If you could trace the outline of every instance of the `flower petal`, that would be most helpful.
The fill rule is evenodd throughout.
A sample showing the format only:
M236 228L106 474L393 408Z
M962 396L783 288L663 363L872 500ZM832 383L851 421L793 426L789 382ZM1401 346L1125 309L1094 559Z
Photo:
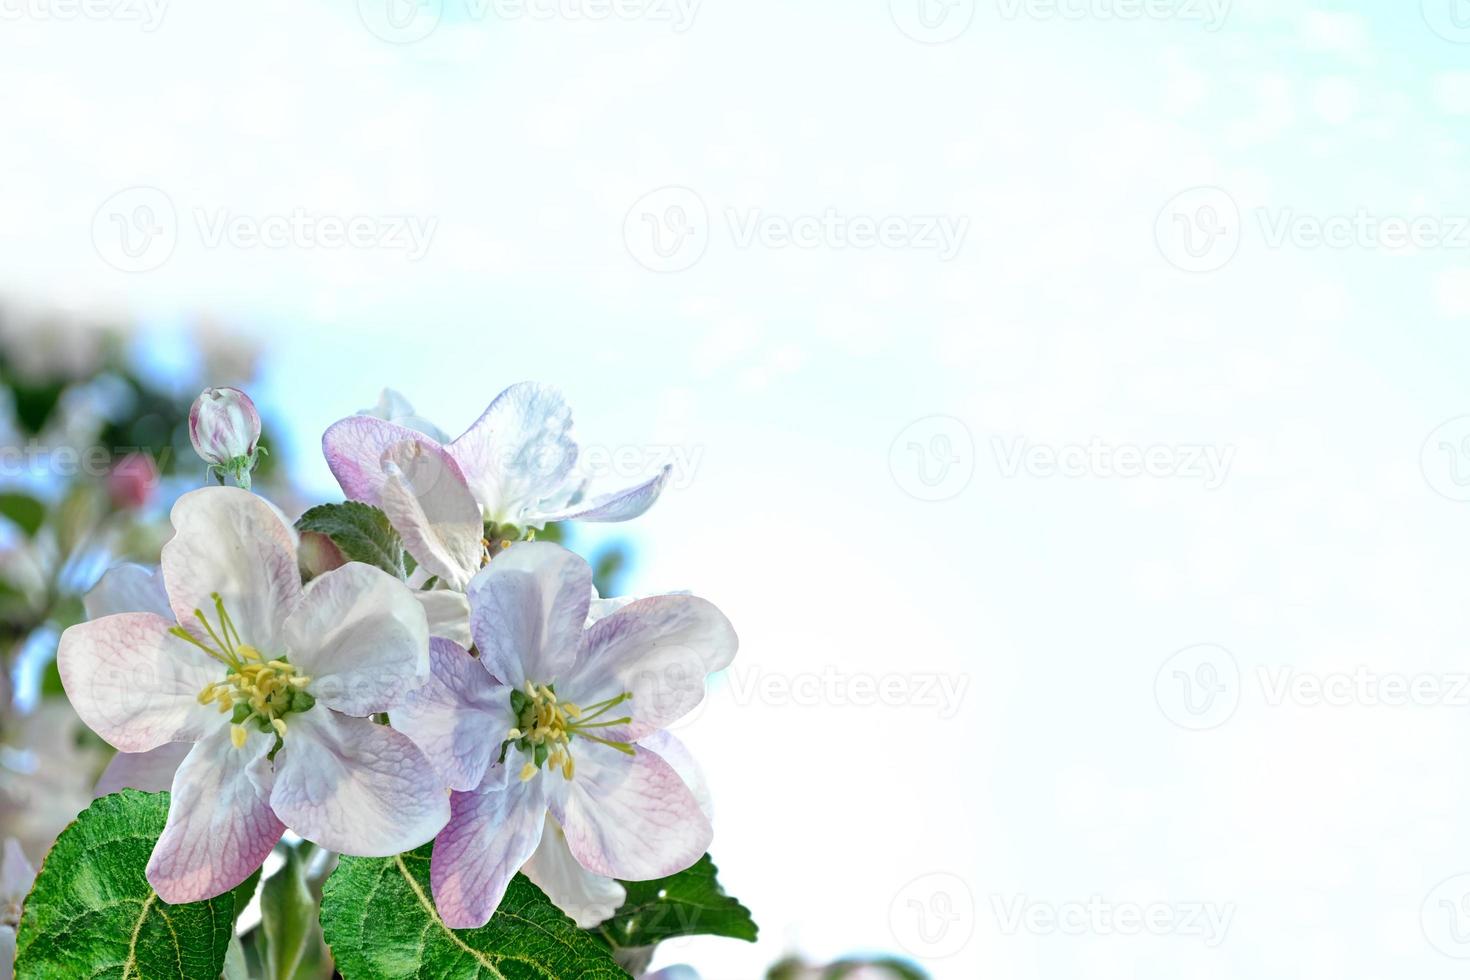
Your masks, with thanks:
M94 798L99 798L125 788L130 788L146 792L168 791L179 766L193 748L193 742L169 742L145 752L117 752L104 770L93 791Z
M88 620L96 620L108 615L127 612L150 612L172 619L173 615L160 569L132 563L122 563L108 568L96 584L84 597L84 607Z
M482 660L493 675L510 686L521 687L527 679L539 684L553 683L567 674L576 661L591 597L591 569L583 559L566 549L548 542L523 542L506 549L470 582L471 629Z
M405 584L383 571L361 563L353 562L313 579L283 626L285 643L291 662L311 678L308 690L324 706L359 716L390 709L406 692L423 684L429 676L428 631L425 610Z
M625 709L634 721L625 728L609 728L606 737L616 740L638 740L678 720L699 704L704 697L706 676L729 665L739 644L731 623L712 603L690 595L666 595L639 599L593 624L587 632L585 648L575 671L575 684L565 690L581 703L594 703L627 691L634 695Z
M288 731L276 759L276 778L271 797L272 808L293 832L323 847L354 856L390 856L419 846L433 838L450 816L447 791L419 749L402 733L367 720L340 715L320 705L287 718Z
M491 404L480 418L447 448L464 473L488 520L525 527L529 516L561 507L573 488L569 483L577 457L577 446L571 435L571 413L557 388L533 383L520 383L505 390Z
M556 906L573 919L580 928L590 929L611 917L626 899L626 890L614 879L589 872L578 863L568 848L563 831L549 813L539 846L521 870Z
M415 588L413 595L425 609L430 636L443 638L467 649L472 643L469 622L469 604L465 593L444 589L433 589L426 591Z
M558 511L539 515L536 521L528 522L541 524L560 521L575 520L594 522L619 522L636 518L648 510L657 500L665 486L672 471L672 465L666 465L658 475L644 483L571 503Z
M380 489L385 478L382 466L383 453L390 447L405 441L423 442L438 447L433 439L408 427L368 416L353 416L339 421L328 428L323 436L323 449L329 468L348 498L378 505Z
M452 817L435 841L431 864L431 885L437 910L449 928L477 928L488 922L503 897L509 882L535 850L543 830L546 808L540 778L522 782L501 766L493 768L481 788L470 792L456 792L451 795Z
M6 838L4 845L3 859L0 859L0 905L18 904L26 897L34 883L36 871L22 849L18 841L13 838Z
M214 619L212 593L219 593L243 641L269 655L281 650L280 625L301 594L301 585L292 532L269 504L249 491L230 487L210 487L186 493L177 500L170 515L176 534L162 549L161 565L172 608L179 623L204 638L193 612L198 608Z
M706 819L713 823L714 818L712 794L702 768L684 743L668 731L660 730L641 739L638 744L654 751L672 767L692 793Z
M422 567L443 579L452 588L460 590L479 569L484 552L484 530L480 509L454 461L441 448L426 442L404 441L386 449L383 456L384 480L378 491L378 501L410 553Z
M480 785L507 732L516 723L509 704L509 689L497 684L479 661L455 643L436 637L430 641L431 676L427 683L407 695L392 713L392 725L415 742L454 790L471 790Z
M713 836L712 829L695 799L673 768L652 750L640 746L631 758L604 746L583 744L576 747L576 775L551 797L551 810L563 827L569 851L585 869L600 875L627 880L647 880L667 876L689 867L705 853Z
M62 633L56 661L67 696L83 721L107 742L125 752L143 752L170 741L195 741L221 725L216 708L199 704L198 695L211 682L223 680L225 668L193 645L169 633L170 621L151 613L124 613L73 626Z
M251 730L242 749L233 746L229 726L221 725L218 731L198 743L181 764L173 780L168 820L147 865L146 878L164 901L173 904L203 900L224 893L244 881L263 862L285 829L269 805L270 764L267 757L275 741L274 736Z

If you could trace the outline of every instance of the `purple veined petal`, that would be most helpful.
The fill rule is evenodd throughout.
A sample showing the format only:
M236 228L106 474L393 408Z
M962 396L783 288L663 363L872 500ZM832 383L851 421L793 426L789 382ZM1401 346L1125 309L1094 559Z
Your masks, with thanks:
M193 613L202 609L217 631L212 593L219 593L242 641L269 656L281 649L280 626L300 596L301 584L292 532L268 502L248 491L231 487L210 487L186 493L177 500L170 515L176 534L162 549L161 565L171 604L179 623L201 638L208 637Z
M538 684L554 683L568 674L577 659L591 595L591 571L586 562L569 550L548 542L522 542L507 548L470 582L471 631L485 668L506 684L521 688L528 679Z
M613 878L598 875L583 868L572 855L567 845L563 831L548 812L539 846L521 870L560 910L573 919L580 928L590 929L611 917L626 899L626 890Z
M146 792L167 791L171 785L178 767L193 748L193 742L169 742L144 752L118 752L111 759L101 775L93 791L94 799L128 788Z
M471 427L448 447L467 479L488 520L525 527L527 513L534 513L543 501L565 497L577 459L577 446L571 434L571 411L555 387L532 383L519 383L502 392Z
M473 644L469 626L469 603L465 593L444 589L413 589L414 598L424 607L431 637L439 637L450 641L466 649Z
M436 448L441 448L435 440L411 428L368 416L353 416L334 423L323 435L323 452L330 469L347 498L378 505L380 489L385 479L382 467L382 455L388 448L404 441L424 443Z
M174 776L168 821L147 865L146 877L162 900L171 904L198 901L219 895L237 886L262 864L285 829L267 801L271 767L267 758L276 736L249 729L243 748L234 747L229 724L221 724L218 730L194 746Z
M378 502L420 566L439 577L452 588L461 589L480 568L484 552L484 528L479 508L456 464L442 449L424 442L405 441L386 449L381 460L385 478L378 490Z
M584 868L596 874L626 880L649 880L673 874L694 864L707 850L714 834L696 799L671 766L652 750L640 746L631 758L607 747L580 741L574 748L576 774L560 791L551 794L550 807L563 829L570 852Z
M429 637L425 610L405 584L379 569L353 561L312 580L284 624L283 635L291 663L311 679L306 689L324 706L357 716L390 709L405 693L422 685L429 676Z
M438 770L450 789L466 791L478 788L515 719L509 704L509 690L491 678L481 662L455 643L436 637L430 641L431 676L426 684L407 695L391 714L392 725L411 739Z
M70 702L86 725L120 751L143 752L170 741L195 741L222 724L216 707L199 704L198 696L209 683L223 680L226 668L189 643L169 633L172 623L153 613L124 613L73 626L61 636L57 656L58 671Z
M305 712L289 715L282 749L277 753L271 805L283 822L298 835L323 847L353 856L386 857L418 847L433 838L449 819L449 800L446 788L420 750L402 733L367 720L338 714L320 705Z
M606 738L633 742L673 723L697 706L704 699L707 676L730 665L739 643L729 620L709 601L688 595L664 595L635 600L588 628L581 658L565 691L576 702L585 706L630 691L634 697L618 710L632 717L630 726L607 729Z
M479 790L455 793L451 795L452 818L435 840L431 864L431 884L436 908L449 928L477 928L488 922L503 897L509 882L535 850L543 830L546 807L540 778L522 782L502 765L492 769Z
M707 820L713 823L714 819L713 799L708 782L702 768L684 743L667 731L659 730L639 740L638 745L651 749L670 765L689 789Z
M658 475L643 483L617 491L600 494L572 504L556 512L538 515L531 523L543 525L552 522L575 520L594 522L621 522L641 516L656 502L665 486L672 471L672 465L666 465Z
M96 620L108 615L129 612L150 612L170 619L174 618L160 568L152 568L133 563L121 563L106 570L97 583L84 597L84 607L88 620Z

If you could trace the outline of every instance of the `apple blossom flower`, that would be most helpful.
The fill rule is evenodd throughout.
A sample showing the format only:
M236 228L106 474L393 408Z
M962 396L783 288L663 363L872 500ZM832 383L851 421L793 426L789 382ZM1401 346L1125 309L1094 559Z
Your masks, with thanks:
M4 845L3 858L0 858L0 980L12 980L16 951L16 936L23 903L35 880L36 872L16 840L7 838Z
M267 502L241 489L217 487L192 491L176 501L171 516L176 535L163 547L161 568L172 617L152 612L121 612L69 628L61 638L57 664L68 696L87 725L121 752L144 753L170 742L195 743L173 777L169 818L147 866L148 881L170 903L200 900L228 891L257 869L286 828L328 849L359 856L387 856L415 847L433 837L449 817L448 798L422 753L405 735L363 717L390 709L428 677L428 627L423 607L400 580L362 563L348 563L302 587L291 532Z
M406 697L393 716L395 725L419 744L450 786L452 816L435 841L430 880L438 910L448 925L459 928L482 926L495 911L512 876L536 855L534 871L543 882L553 881L561 851L537 852L549 828L559 828L567 853L580 870L605 879L645 880L662 877L691 866L706 850L713 832L698 798L656 746L660 731L695 707L704 696L705 676L728 665L738 644L730 623L711 603L689 595L656 596L632 602L586 628L592 592L590 567L581 558L550 542L513 544L470 582L471 629L479 657L439 637L431 642L431 680Z
M656 501L672 469L666 465L657 476L633 487L590 496L586 481L576 473L579 450L572 436L571 412L555 387L523 382L504 390L468 430L448 444L407 426L363 415L343 419L326 430L322 443L329 466L347 496L383 508L420 564L453 588L462 589L484 563L487 542L508 543L551 522L573 520L612 522L638 517Z
M189 417L189 433L194 450L208 465L209 472L222 478L226 474L231 475L239 486L249 489L251 472L256 464L260 450L258 443L261 432L261 420L253 402L245 392L233 387L212 387L204 390L191 406Z
M360 416L367 416L395 423L422 433L441 443L449 442L448 436L435 424L419 416L405 396L391 388L384 388L373 408L359 410L356 414Z

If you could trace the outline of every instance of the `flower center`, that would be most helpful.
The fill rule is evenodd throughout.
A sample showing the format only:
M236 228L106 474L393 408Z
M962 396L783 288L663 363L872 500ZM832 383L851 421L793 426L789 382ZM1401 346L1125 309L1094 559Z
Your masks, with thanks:
M501 762L512 745L529 756L520 773L520 779L527 782L548 764L569 780L574 776L575 768L571 753L571 740L578 736L632 756L635 750L631 743L605 739L591 732L629 723L632 719L626 716L612 719L602 719L603 715L632 698L632 692L627 692L583 708L569 701L559 700L552 685L537 685L527 680L524 689L514 689L509 696L518 724L508 732L501 751Z
M247 724L252 722L263 732L273 732L283 739L287 732L286 715L307 710L314 706L316 699L305 689L312 679L301 673L284 658L267 659L254 647L243 642L218 593L213 593L218 629L211 625L203 610L193 612L213 643L205 643L179 625L170 629L172 634L191 643L229 668L224 681L208 683L197 697L200 704L217 704L221 714L231 714L231 739L237 749L244 746L248 733Z

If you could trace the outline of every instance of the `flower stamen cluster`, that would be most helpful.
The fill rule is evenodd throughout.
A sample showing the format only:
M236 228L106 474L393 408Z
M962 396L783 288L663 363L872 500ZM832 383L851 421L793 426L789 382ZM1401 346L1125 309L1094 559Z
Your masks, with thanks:
M502 759L506 750L513 745L530 756L518 775L521 781L529 781L545 765L560 771L566 780L574 779L575 767L570 746L573 737L578 736L632 756L635 751L631 743L606 739L590 733L594 730L629 724L632 717L598 720L607 712L632 698L632 692L627 692L583 708L572 702L559 700L552 685L537 685L527 680L523 689L512 689L510 696L512 709L517 719L517 726L509 730L502 748Z

